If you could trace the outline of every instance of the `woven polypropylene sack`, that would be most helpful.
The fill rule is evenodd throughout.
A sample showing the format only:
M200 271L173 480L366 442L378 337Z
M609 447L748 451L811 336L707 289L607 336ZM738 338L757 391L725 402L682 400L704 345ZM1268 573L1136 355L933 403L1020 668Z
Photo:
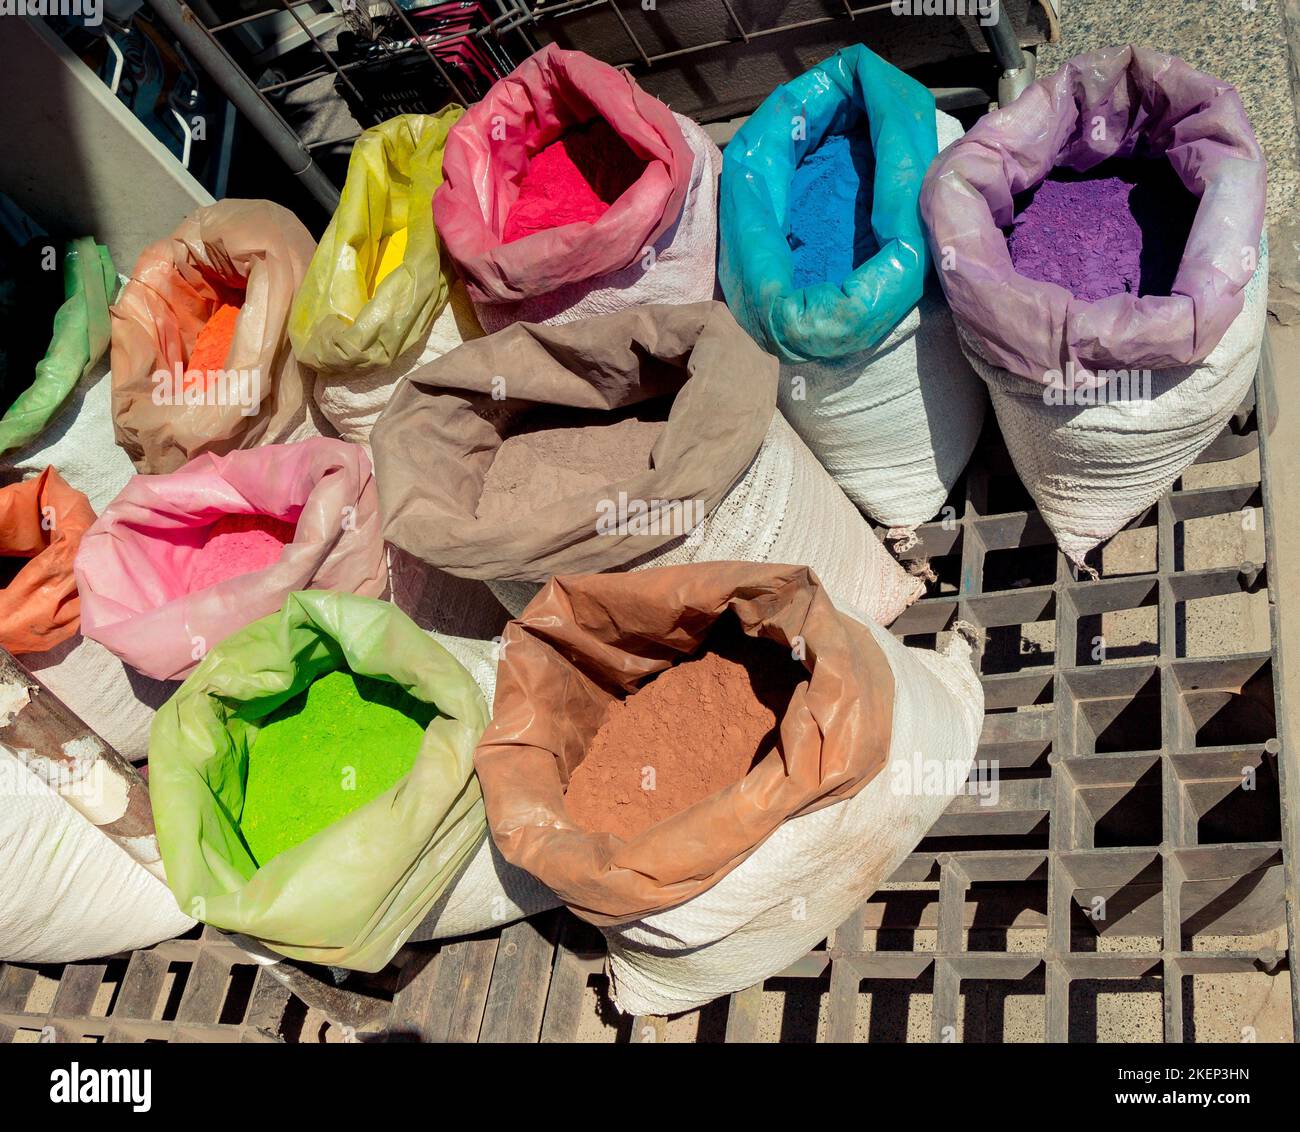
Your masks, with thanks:
M450 889L438 902L410 937L411 942L459 937L499 928L509 923L560 906L559 898L529 873L505 860L488 835ZM465 667L481 690L488 705L493 703L499 642L432 633L433 638Z
M24 657L25 667L124 757L138 762L147 755L148 736L154 712L175 689L176 683L151 680L134 672L103 646L79 634L52 649ZM82 379L34 443L9 455L19 473L32 474L53 463L69 484L87 496L93 510L100 514L136 473L129 456L114 442L111 406L111 377L106 359Z
M944 654L909 648L864 618L885 652L896 679L892 730L887 766L856 795L824 809L789 820L740 865L709 890L678 907L629 924L605 928L612 997L619 1010L636 1015L662 1015L684 1011L763 982L805 955L863 904L915 848L966 781L978 742L983 718L983 692L970 661L970 646L956 637Z
M187 931L195 922L180 911L168 888L8 752L0 748L0 773L6 805L0 811L0 961L27 963L63 963L108 956L150 946Z
M804 564L815 572L838 605L859 609L880 624L889 624L923 593L924 582L901 569L854 506L777 410L758 453L744 476L690 535L628 565L633 570L701 562L736 561ZM513 616L518 616L540 588L537 584L494 580L488 585Z
M1121 398L1089 404L1087 390L1075 392L1075 404L1047 403L1043 389L986 362L971 344L965 343L971 363L987 383L1000 427L1016 469L1062 549L1074 561L1081 564L1087 554L1156 502L1215 439L1249 391L1258 366L1267 316L1268 258L1266 247L1246 292L1244 307L1209 355L1201 364L1152 371L1147 388L1141 378Z
M961 350L952 316L936 283L931 281L919 301L878 345L845 357L782 362L778 401L787 418L848 497L867 515L890 528L911 528L932 518L941 508L966 465L983 426L986 408L985 392ZM940 149L962 135L960 125L951 116L936 112Z
M518 320L554 324L612 312L628 306L655 303L689 303L713 299L716 294L716 264L718 181L723 154L698 124L685 116L673 114L694 156L685 202L675 222L627 266L619 270L576 283L561 285L552 291L509 304L479 304L476 309L480 321L486 330L496 330Z
M342 438L368 447L371 430L399 383L406 374L454 349L464 342L482 336L483 332L461 280L457 279L451 283L448 300L417 345L387 365L381 365L353 373L345 380L319 373L315 379L314 396L319 409Z
M550 44L493 85L484 98L469 108L449 135L443 163L444 182L434 198L434 216L439 233L465 279L472 300L480 310L490 305L511 305L572 287L564 307L594 287L624 286L614 276L643 262L680 218L698 160L677 119L665 105L642 90L630 75L589 56ZM600 118L644 164L636 179L597 220L561 224L506 241L507 221L533 156L568 131ZM683 264L712 275L712 243L655 270L675 276ZM631 294L628 303L651 301Z
M226 199L194 211L171 234L144 249L112 310L113 421L117 440L141 473L165 473L176 469L197 455L301 439L320 434L307 377L292 352L287 329L292 302L315 250L315 240L291 211L270 201ZM192 380L188 369L199 333L221 304L242 295L233 337L220 365Z

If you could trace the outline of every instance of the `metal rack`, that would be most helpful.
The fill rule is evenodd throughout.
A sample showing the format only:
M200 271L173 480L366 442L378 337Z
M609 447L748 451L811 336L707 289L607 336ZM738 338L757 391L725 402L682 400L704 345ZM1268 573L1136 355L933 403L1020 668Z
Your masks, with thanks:
M736 0L665 0L648 13L641 5L621 6L614 0L561 0L553 3L495 0L500 14L470 36L445 36L447 45L468 38L496 44L515 63L547 41L577 47L635 74L643 85L682 112L707 122L751 111L766 91L848 42L866 40L902 66L925 58L904 47L915 38L893 18L889 1L865 5L812 3L808 0L778 5ZM339 187L317 164L319 151L348 145L362 128L306 142L285 119L281 99L309 83L332 76L348 102L376 121L394 111L373 105L356 81L358 62L341 62L320 30L321 0L267 0L265 9L228 18L217 16L214 0L148 0L153 12L253 125L327 213L336 208ZM989 72L989 90L974 85L939 86L935 93L942 108L950 109L1014 97L1033 77L1034 57L1021 46L1041 42L1056 30L1055 0L1002 0L991 22L934 20L926 28L945 27L947 37L937 46L941 56L987 50L996 64ZM320 60L301 74L259 84L240 64L252 64L238 37L260 22L291 16ZM472 100L453 71L438 58L397 0L375 0L414 41L390 58L409 57L427 67L428 82L441 83L450 97L465 103ZM1034 14L1035 31L1018 30L1011 4ZM745 82L737 76L736 53L746 53ZM337 15L345 2L354 5L368 0L328 0ZM702 79L712 68L719 69L718 76Z
M981 629L977 659L986 698L986 718L977 758L999 763L998 804L959 796L891 880L823 944L774 979L677 1019L618 1017L603 997L603 942L597 930L560 909L470 940L408 945L385 973L342 978L290 963L260 969L230 940L209 928L117 959L44 968L0 964L0 1040L459 1041L751 1041L776 1017L782 1039L895 1041L1286 1040L1291 1033L1252 1033L1215 999L1225 981L1250 980L1288 1002L1292 1032L1300 1034L1300 995L1284 928L1296 915L1289 846L1294 843L1280 739L1276 628L1267 554L1189 570L1186 551L1215 516L1262 516L1261 541L1270 543L1275 504L1266 471L1272 374L1266 349L1257 390L1198 465L1091 560L1101 576L1082 579L1059 551L1015 473L996 426L991 424L940 520L923 526L909 557L932 574L926 595L893 625L905 641L925 645L960 619ZM1207 656L1196 633L1198 603L1231 597L1266 604L1273 648L1232 648ZM1249 466L1234 483L1194 486L1211 457ZM1101 654L1093 645L1115 616L1147 621ZM285 985L285 968L299 978L300 998ZM1112 995L1142 1008L1110 1010Z

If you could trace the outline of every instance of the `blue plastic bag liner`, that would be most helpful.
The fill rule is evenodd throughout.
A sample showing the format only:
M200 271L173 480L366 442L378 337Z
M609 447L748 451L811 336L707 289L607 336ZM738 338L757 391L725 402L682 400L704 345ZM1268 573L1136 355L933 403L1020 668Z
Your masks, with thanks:
M728 304L743 327L766 348L788 362L840 358L875 346L919 302L930 262L918 206L921 182L938 149L934 98L926 88L861 45L853 45L773 91L725 148L721 180L719 277ZM802 287L796 285L796 257L790 241L793 191L800 163L829 136L859 133L868 130L874 161L870 223L877 251L840 282L825 281ZM844 216L842 239L853 243L852 215Z

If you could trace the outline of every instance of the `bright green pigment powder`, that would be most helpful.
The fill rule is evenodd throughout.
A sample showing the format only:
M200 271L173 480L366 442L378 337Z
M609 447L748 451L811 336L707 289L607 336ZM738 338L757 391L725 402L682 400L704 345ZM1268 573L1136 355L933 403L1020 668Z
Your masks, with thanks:
M250 751L241 830L254 859L261 865L389 789L413 767L425 730L437 713L436 708L420 701L394 683L338 670L327 673L265 718Z

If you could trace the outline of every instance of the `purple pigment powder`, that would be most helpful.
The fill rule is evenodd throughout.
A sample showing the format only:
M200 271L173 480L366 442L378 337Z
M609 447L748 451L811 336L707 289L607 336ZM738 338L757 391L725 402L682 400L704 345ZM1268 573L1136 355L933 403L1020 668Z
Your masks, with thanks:
M1005 234L1015 272L1031 279L1059 284L1080 300L1093 301L1117 294L1170 295L1199 201L1183 184L1165 159L1112 159L1085 173L1056 169L1038 187L1016 196L1014 221Z
M879 250L871 225L875 165L870 138L864 124L861 133L828 135L802 158L793 175L790 190L788 242L792 250L794 287L800 289L824 282L838 286Z

